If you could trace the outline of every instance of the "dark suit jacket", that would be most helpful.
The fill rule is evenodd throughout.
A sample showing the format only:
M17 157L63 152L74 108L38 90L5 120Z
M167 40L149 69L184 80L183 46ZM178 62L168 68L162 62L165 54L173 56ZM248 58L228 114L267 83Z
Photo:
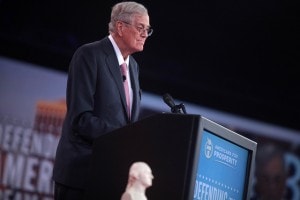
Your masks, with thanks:
M126 111L126 99L121 76L120 67L117 58L110 40L107 37L101 40L81 46L75 53L70 64L67 87L67 111L60 140L58 145L53 174L54 181L76 188L84 188L88 174L89 162L92 151L92 144L94 139L113 130L121 127L131 122L138 120L138 118L141 95L138 77L139 71L138 65L132 56L130 56L129 67L130 72L131 84L133 91L133 103L132 107L131 120L128 119Z

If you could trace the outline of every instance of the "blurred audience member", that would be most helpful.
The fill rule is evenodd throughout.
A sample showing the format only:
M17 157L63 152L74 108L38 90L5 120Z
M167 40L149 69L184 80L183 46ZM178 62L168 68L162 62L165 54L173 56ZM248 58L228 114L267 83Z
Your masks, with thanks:
M256 194L254 199L261 200L281 200L285 199L285 194L287 174L287 170L285 164L284 151L279 147L273 144L263 144L258 146L256 157L256 165L255 174L256 178L255 189L255 194Z

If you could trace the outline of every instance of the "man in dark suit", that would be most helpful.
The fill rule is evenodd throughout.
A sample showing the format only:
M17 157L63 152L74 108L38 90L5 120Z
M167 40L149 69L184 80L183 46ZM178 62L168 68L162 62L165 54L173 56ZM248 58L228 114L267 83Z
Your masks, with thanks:
M98 41L81 46L75 53L70 64L67 87L67 111L61 135L56 154L53 175L53 179L55 183L54 196L55 200L71 200L83 199L84 195L92 149L93 140L104 134L138 120L141 92L139 82L139 66L131 54L142 51L144 46L145 40L153 33L150 27L148 11L143 5L135 2L122 2L113 6L109 26L109 36ZM123 83L129 84L129 93L128 98L125 92ZM126 63L126 71L122 75L120 67L124 63Z

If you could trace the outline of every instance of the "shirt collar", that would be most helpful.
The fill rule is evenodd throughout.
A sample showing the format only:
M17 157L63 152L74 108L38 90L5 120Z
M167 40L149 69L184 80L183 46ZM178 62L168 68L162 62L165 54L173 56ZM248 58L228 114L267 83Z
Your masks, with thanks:
M128 65L126 66L129 66L129 55L125 61L124 59L119 48L113 38L111 34L107 37L110 39L110 40L112 44L116 54L118 61L119 65L123 64L124 62Z

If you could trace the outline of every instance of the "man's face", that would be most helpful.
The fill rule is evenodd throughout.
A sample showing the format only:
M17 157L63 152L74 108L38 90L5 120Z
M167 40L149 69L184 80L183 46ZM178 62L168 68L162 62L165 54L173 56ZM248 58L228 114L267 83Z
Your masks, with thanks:
M130 54L141 51L143 50L145 42L148 36L147 29L151 28L150 27L149 22L149 16L147 15L135 15L133 18L132 22L128 23L124 22L124 26L127 30L124 33L123 37L123 41L129 53Z
M261 168L259 174L257 178L257 188L258 192L260 195L261 199L271 199L273 200L282 199L285 189L285 183L286 177L283 164L281 158L277 157L273 157L266 165Z

